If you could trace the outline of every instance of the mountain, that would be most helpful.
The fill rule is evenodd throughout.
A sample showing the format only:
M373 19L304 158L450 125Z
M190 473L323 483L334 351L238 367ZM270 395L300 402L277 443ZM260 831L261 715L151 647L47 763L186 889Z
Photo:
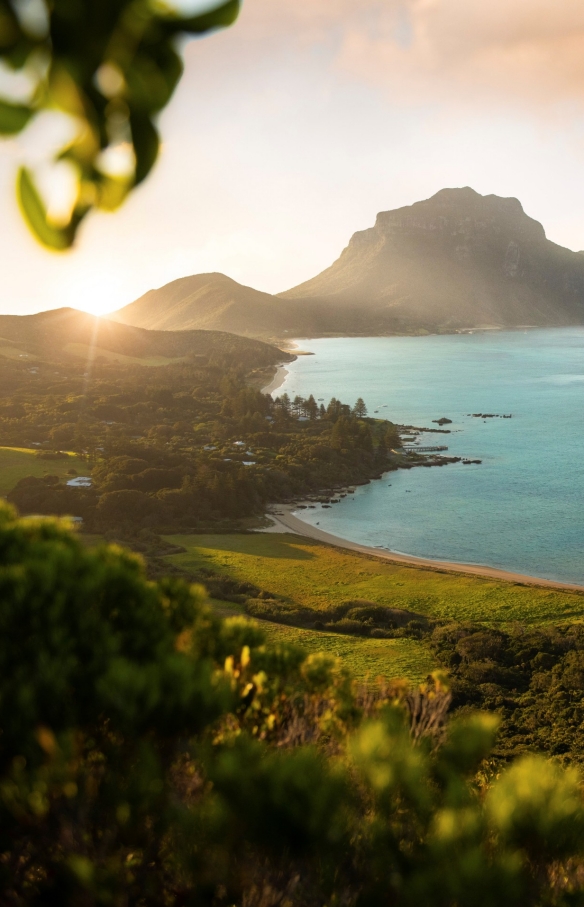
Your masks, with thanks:
M164 330L206 329L230 331L243 336L281 336L286 333L302 330L305 311L308 307L304 301L292 304L284 302L279 298L242 285L220 273L209 273L178 279L160 288L148 292L132 303L108 316L112 320L151 329Z
M374 227L355 234L337 261L316 277L280 295L291 302L312 299L315 306L338 313L346 329L383 331L448 330L480 326L561 325L584 324L584 256L547 241L542 225L525 214L518 199L483 196L469 188L441 190L430 199L378 215Z
M269 366L295 358L262 341L240 337L226 332L197 330L175 331L157 331L116 323L108 319L99 318L68 307L28 316L0 316L0 354L12 358L40 357L52 360L69 356L118 358L122 361L134 361L138 364L162 365L173 360L196 357L208 359L212 357L246 366Z
M584 324L584 256L548 241L542 225L525 214L518 199L483 196L468 187L442 190L431 198L406 207L380 213L373 227L355 234L337 261L316 277L275 297L238 284L222 274L203 274L177 280L144 296L109 317L123 323L161 330L203 328L229 331L249 337L277 338L350 334L416 333L422 331L452 331L470 328Z

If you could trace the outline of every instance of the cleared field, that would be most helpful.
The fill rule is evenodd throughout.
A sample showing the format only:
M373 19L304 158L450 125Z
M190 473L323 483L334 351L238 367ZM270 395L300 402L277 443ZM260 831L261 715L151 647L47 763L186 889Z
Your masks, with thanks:
M169 560L187 570L205 566L243 581L247 581L305 607L326 611L329 607L351 599L365 599L388 606L408 609L435 618L460 621L471 620L496 625L519 623L532 625L584 618L584 594L545 588L529 587L518 584L424 568L397 565L291 534L257 534L175 536L168 540L187 549L186 553L171 556Z
M183 361L181 358L169 358L161 356L142 358L133 357L98 347L91 349L89 345L78 343L69 343L64 348L65 352L78 357L91 360L102 357L112 361L117 361L123 364L133 364L151 367L156 367L178 362Z
M356 679L364 681L383 676L389 678L402 678L416 684L424 681L428 675L439 666L433 655L424 644L414 639L375 639L297 628L261 620L261 627L270 643L284 642L300 646L308 652L322 652L339 658L348 666ZM236 604L211 599L210 603L221 617L229 617L245 613L243 608Z
M23 448L0 447L0 495L4 496L11 491L19 480L27 476L33 476L40 478L46 475L58 475L61 479L66 478L69 470L75 469L79 475L87 474L88 464L74 454L68 454L66 458L53 460L47 460L39 458L34 450Z
M17 359L30 358L29 354L18 348L14 346L8 345L2 345L2 340L0 337L0 356L11 359Z
M379 676L391 678L402 678L415 683L423 682L428 675L439 666L429 649L419 641L410 639L372 639L294 628L262 621L262 628L271 642L286 642L298 645L310 652L323 652L340 658L343 663L349 666L354 677L360 680L373 679Z

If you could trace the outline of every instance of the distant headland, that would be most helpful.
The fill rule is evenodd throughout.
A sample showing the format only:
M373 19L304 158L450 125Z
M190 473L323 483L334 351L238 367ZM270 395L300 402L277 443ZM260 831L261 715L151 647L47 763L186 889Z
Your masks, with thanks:
M253 338L284 341L288 338L316 336L452 333L458 331L584 325L584 256L547 240L543 226L527 215L518 199L479 194L469 187L443 189L429 199L378 215L374 227L355 233L335 263L313 279L275 296L241 285L219 272L182 278L152 291L107 317L127 325L158 330L220 329Z

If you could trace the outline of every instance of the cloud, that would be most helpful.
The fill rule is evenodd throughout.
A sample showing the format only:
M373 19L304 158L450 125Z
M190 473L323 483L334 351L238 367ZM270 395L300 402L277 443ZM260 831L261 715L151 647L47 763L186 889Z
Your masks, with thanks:
M430 103L444 101L473 105L478 102L506 105L519 102L544 109L584 102L584 6L569 0L491 0L487 3L474 0L410 0L404 8L409 19L412 38L408 47L402 47L382 30L376 34L357 26L347 30L337 62L342 69L385 88L405 103Z
M406 104L430 104L442 102L465 104L487 103L506 104L520 102L544 109L584 102L584 4L572 0L367 0L246 0L237 26L238 41L232 43L239 63L256 59L258 65L279 55L296 54L300 66L304 52L330 57L330 65L351 78L361 80L389 93L394 102Z

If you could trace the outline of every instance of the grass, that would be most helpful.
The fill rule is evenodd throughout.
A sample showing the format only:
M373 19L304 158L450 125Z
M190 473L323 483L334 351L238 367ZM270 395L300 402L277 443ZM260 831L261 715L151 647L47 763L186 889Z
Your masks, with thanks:
M265 621L259 621L269 643L288 643L299 646L309 652L323 652L339 658L348 666L356 679L363 681L381 676L393 678L398 677L415 684L423 682L429 674L440 665L424 644L414 639L372 639L297 628ZM215 611L224 618L245 613L243 608L236 604L211 599L210 603Z
M187 552L170 556L171 562L186 570L207 567L241 581L248 581L293 603L325 612L329 607L351 599L366 599L381 604L412 610L434 618L462 621L470 620L502 626L518 622L532 625L584 618L584 594L535 587L390 563L379 559L337 548L291 534L249 534L174 536L168 540L185 548ZM401 677L415 683L424 679L438 664L425 643L414 639L372 639L301 629L263 622L269 640L296 643L310 651L324 651L341 657L357 678L384 676ZM239 607L216 602L217 610L224 615L240 611Z
M411 639L373 639L301 629L265 622L261 623L270 642L286 642L301 646L309 652L322 652L339 657L343 663L349 666L354 677L360 680L373 679L379 676L403 678L413 683L420 683L439 665L424 643Z
M68 470L75 469L79 475L86 475L88 470L87 463L74 454L69 454L63 459L50 460L42 459L36 455L36 451L24 448L0 447L0 495L4 496L13 489L19 480L27 476L33 476L40 478L46 475L57 475L61 479L68 478Z
M31 358L29 354L18 348L13 346L5 345L0 345L0 356L11 359L26 359ZM1 344L1 337L0 342Z
M240 580L250 581L264 590L274 592L299 605L325 611L331 606L352 599L365 599L388 606L408 609L433 618L461 621L471 620L502 626L517 623L535 625L584 618L584 594L541 587L523 586L519 584L390 563L376 558L333 547L292 534L248 534L174 536L169 540L184 547L187 553L170 556L170 561L183 568L194 569L205 566Z
M155 356L143 358L139 358L133 357L98 347L92 349L89 345L78 343L69 343L64 348L65 352L86 359L96 359L101 357L124 364L132 364L153 367L157 367L179 362L185 360L182 358L171 358L160 356Z

